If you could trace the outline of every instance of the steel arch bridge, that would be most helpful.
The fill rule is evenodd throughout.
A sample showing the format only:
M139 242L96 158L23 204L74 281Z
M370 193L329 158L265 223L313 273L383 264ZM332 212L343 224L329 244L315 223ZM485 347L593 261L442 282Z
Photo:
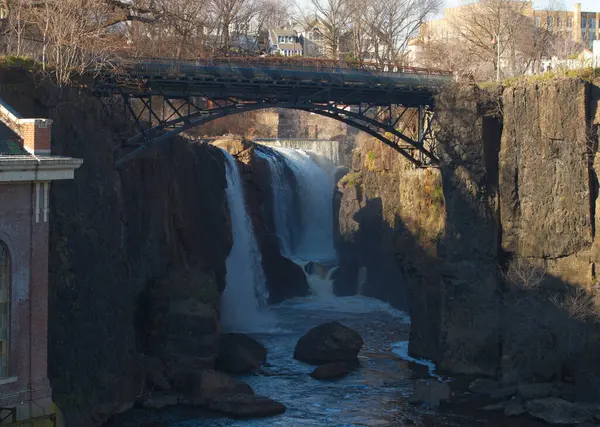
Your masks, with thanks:
M134 146L134 150L119 160L118 164L133 156L140 150L196 126L237 113L269 108L293 109L310 112L337 120L369 134L395 150L418 167L437 166L439 161L436 155L432 124L435 118L435 92L452 78L449 74L436 71L402 68L389 72L380 72L363 68L350 67L342 63L334 62L305 65L296 61L274 62L257 59L250 61L223 59L198 61L180 61L146 60L121 64L118 71L101 75L95 80L94 93L100 97L122 97L126 111L135 121L140 133L127 141L127 146ZM416 124L417 132L406 133L406 122ZM143 125L151 122L150 128Z

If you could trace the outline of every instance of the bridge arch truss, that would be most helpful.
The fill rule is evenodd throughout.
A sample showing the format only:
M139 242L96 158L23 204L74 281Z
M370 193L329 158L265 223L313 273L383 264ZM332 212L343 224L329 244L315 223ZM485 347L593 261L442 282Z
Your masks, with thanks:
M447 81L448 76L424 75L413 73L374 73L360 70L284 69L269 67L250 67L243 64L205 64L179 63L166 65L160 62L144 62L133 64L121 74L104 75L95 82L94 93L101 98L119 97L123 99L126 113L136 122L139 134L127 140L123 145L133 149L116 163L121 163L145 148L185 131L217 119L240 113L262 109L293 109L313 113L342 122L372 136L393 149L417 167L438 166L433 124L435 120L434 95L438 87Z
M139 96L123 95L127 112L135 121L139 134L127 141L127 145L135 149L118 161L118 165L134 156L140 151L175 135L218 119L241 113L265 109L290 109L308 112L339 121L366 133L393 149L417 167L434 167L440 165L435 153L435 138L433 127L436 115L430 105L411 107L395 104L383 105L363 104L355 106L339 105L333 102L326 103L294 102L276 102L265 100L254 102L217 101L206 97L191 97ZM410 124L415 124L418 130L412 133L407 130ZM204 100L210 101L211 107L202 106Z

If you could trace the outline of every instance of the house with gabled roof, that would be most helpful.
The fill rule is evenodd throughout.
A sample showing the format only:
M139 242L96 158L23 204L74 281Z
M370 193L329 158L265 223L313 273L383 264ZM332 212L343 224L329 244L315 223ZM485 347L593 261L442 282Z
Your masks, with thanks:
M267 51L271 54L278 54L284 56L301 56L304 54L302 45L300 42L299 37L295 30L291 29L269 29L268 36Z

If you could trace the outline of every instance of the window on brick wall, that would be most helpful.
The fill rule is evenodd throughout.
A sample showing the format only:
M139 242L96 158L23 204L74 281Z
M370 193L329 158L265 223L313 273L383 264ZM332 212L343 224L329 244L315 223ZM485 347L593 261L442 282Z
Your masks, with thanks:
M0 378L8 376L9 327L10 307L10 257L7 246L0 240Z

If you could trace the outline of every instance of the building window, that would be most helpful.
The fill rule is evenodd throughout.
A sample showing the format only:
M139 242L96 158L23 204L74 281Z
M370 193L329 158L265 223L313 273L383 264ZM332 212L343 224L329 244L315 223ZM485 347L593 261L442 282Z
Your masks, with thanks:
M594 18L590 18L589 23L590 21L590 29L595 29L596 25L596 19Z
M583 17L585 18L582 18L581 23L581 28L587 28L587 18Z
M536 16L535 19L535 25L536 27L540 27L541 25L541 18L538 16Z
M559 29L560 28L563 26L563 20L560 16L556 18L556 25Z
M7 377L8 375L8 363L9 341L10 299L10 259L7 246L0 240L0 378Z
M573 18L569 16L567 19L567 28L572 28L573 20Z
M548 16L547 19L547 23L548 29L552 30L554 26L554 18L552 16Z

